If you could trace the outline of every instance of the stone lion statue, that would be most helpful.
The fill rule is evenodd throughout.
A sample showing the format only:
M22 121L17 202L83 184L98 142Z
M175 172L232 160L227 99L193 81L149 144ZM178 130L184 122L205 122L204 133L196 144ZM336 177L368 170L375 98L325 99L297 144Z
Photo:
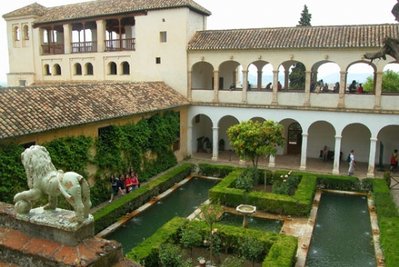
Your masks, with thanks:
M32 204L38 200L44 195L48 195L48 202L43 209L53 210L57 208L57 197L62 194L72 206L75 212L75 218L72 220L81 223L89 216L89 210L91 206L90 195L90 190L88 182L79 174L74 172L64 172L55 168L51 160L49 153L45 147L37 145L33 145L25 150L21 155L21 160L26 172L28 185L30 190L25 191L18 193L14 196L15 209L18 214L28 214L32 207Z

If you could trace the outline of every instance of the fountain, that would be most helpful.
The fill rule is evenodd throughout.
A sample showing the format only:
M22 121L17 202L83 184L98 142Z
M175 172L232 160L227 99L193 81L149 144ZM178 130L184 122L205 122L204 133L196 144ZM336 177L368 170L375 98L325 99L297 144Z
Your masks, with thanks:
M250 215L256 212L256 207L251 205L244 204L240 204L240 205L236 207L236 211L243 215L243 227L246 228L248 227L248 215Z

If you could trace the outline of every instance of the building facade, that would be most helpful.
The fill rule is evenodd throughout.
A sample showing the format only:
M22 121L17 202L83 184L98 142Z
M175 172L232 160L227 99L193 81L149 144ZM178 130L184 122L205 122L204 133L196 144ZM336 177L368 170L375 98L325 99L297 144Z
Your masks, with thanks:
M399 146L397 139L399 132L399 96L382 90L382 76L388 65L395 63L392 58L372 62L366 61L363 54L379 50L386 37L399 38L399 24L295 27L230 30L206 30L206 21L211 12L191 0L110 1L100 0L85 3L47 8L36 3L2 16L7 22L10 72L7 77L9 86L29 86L33 84L116 82L148 83L161 81L188 100L189 106L183 101L168 108L184 107L181 124L184 143L179 151L181 158L205 151L214 160L218 160L220 150L231 150L226 134L228 127L243 120L260 120L271 119L281 123L285 130L286 144L280 148L277 156L267 160L270 167L277 166L281 155L300 155L299 169L306 170L308 158L318 158L320 150L326 146L330 152L332 173L339 174L343 156L355 149L357 161L368 164L368 176L374 176L376 163L381 159L386 165L391 151ZM350 68L357 64L365 64L370 68L373 81L373 90L358 94L349 92ZM318 71L326 64L334 64L337 70L336 83L321 87ZM303 80L295 85L290 77L296 68L301 68Z

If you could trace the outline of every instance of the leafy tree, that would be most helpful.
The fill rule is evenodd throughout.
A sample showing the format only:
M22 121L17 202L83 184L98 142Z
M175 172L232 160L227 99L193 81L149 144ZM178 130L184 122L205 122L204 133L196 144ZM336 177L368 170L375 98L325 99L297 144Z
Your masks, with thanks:
M309 12L307 5L304 5L304 8L302 12L301 11L301 16L297 26L311 26L311 19L312 15Z
M395 93L399 92L399 73L391 70L388 70L383 73L382 80L382 91L385 92L391 93ZM374 90L374 81L372 76L370 76L363 85L365 93L366 92L373 92Z
M216 253L220 252L220 248L221 242L220 238L218 235L217 229L214 229L214 224L221 219L220 218L220 217L223 211L222 205L218 204L205 204L200 207L202 219L203 219L209 228L208 236L208 240L206 240L209 246L209 255L211 262L213 258L213 254Z
M159 262L160 266L165 267L178 267L191 266L186 262L184 261L181 248L176 245L168 243L166 243L161 246L159 250Z
M264 249L262 242L253 237L249 236L245 236L241 241L239 250L241 255L248 260L252 261L252 266L255 266L255 261L259 260L261 257L263 253Z
M201 234L194 228L189 226L187 227L185 227L182 231L182 235L180 241L180 242L185 248L189 248L190 250L191 257L192 257L192 253L193 247L200 246L202 243L202 238Z
M251 160L254 168L257 169L259 158L263 156L275 155L277 151L277 147L283 144L284 139L282 135L283 127L279 123L269 120L263 122L253 121L245 121L232 126L227 130L227 134L230 140L231 145L240 158L245 158Z
M289 75L290 84L290 88L288 89L304 89L305 87L305 81L306 77L305 70L306 70L304 64L297 62L294 67L293 67L291 72Z

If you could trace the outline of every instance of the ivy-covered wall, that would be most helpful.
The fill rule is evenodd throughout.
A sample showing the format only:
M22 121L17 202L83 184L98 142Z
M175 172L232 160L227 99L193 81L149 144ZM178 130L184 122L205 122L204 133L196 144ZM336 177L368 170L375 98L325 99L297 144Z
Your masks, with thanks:
M123 174L133 168L139 175L139 179L143 181L175 165L177 161L172 149L174 143L178 138L180 126L179 113L169 111L161 114L156 114L147 119L143 119L135 123L130 123L120 126L111 126L104 129L98 139L86 136L66 137L59 138L40 144L47 148L56 168L66 171L75 171L89 178L92 184L91 197L94 206L109 198L108 178L111 173ZM22 145L12 144L0 144L0 201L11 203L14 195L19 192L27 189L26 175L21 162L20 156L24 149ZM88 166L95 170L88 171ZM89 173L94 174L88 177Z

